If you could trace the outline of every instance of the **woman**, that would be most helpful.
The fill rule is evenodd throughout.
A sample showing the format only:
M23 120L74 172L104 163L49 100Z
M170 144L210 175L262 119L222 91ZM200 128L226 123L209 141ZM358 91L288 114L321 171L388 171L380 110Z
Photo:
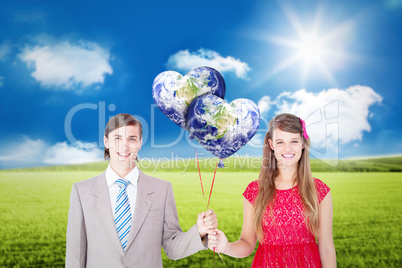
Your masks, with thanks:
M236 242L230 243L223 232L218 230L216 236L209 235L209 247L230 256L240 258L248 256L254 251L257 239L259 240L259 246L254 258L252 267L336 267L336 257L332 234L332 221L333 215L332 200L329 187L319 180L312 177L309 159L309 152L310 140L307 134L303 120L291 114L280 114L271 120L264 140L263 159L258 181L254 181L248 185L244 193L243 209L244 213L243 227L240 239Z

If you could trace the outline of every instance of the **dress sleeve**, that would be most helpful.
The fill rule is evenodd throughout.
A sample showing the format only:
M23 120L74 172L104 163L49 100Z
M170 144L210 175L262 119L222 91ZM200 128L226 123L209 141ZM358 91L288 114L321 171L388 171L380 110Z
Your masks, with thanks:
M316 178L315 177L315 181L318 197L319 203L321 203L324 198L328 193L330 190L330 189L325 183L320 180Z
M258 193L258 180L254 180L256 181L251 182L247 187L243 194L244 198L245 197L253 206Z

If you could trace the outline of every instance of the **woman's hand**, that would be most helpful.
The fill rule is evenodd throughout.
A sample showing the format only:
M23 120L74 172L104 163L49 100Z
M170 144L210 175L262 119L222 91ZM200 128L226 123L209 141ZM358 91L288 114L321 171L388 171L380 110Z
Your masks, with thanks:
M222 253L227 254L228 250L228 248L230 244L224 233L221 230L217 229L216 230L214 233L215 234L209 234L208 237L208 245L209 249L213 250L219 253Z
M208 245L209 249L214 250L221 253L237 258L243 258L248 256L254 251L256 244L257 238L253 222L253 217L254 217L252 204L244 197L243 206L243 227L241 235L239 240L235 242L229 242L224 233L218 229L213 230L209 230L208 235Z

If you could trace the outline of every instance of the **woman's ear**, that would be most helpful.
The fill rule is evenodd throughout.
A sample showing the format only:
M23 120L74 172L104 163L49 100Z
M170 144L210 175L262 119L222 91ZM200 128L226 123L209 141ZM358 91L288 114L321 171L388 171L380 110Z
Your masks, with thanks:
M270 139L268 139L268 141L270 148L274 151L273 141Z

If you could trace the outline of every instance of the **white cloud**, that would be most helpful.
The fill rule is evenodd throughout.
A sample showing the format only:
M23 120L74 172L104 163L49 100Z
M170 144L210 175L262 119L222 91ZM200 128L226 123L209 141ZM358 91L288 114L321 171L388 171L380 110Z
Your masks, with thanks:
M258 104L257 104L261 114L263 113L267 113L269 111L273 104L275 104L276 103L272 102L270 97L268 96L263 96L258 102Z
M69 145L65 142L61 142L54 145L48 148L44 156L44 163L49 164L69 164L88 163L95 162L104 160L102 159L103 151L98 148L86 149L82 149Z
M9 152L5 155L0 155L0 161L7 162L17 163L21 164L25 163L48 164L74 164L95 162L103 160L103 150L97 147L89 149L84 149L69 145L65 142L62 142L50 145L40 139L36 140L24 136L19 141L2 147L1 152Z
M4 83L4 77L2 76L0 76L0 87L3 87Z
M371 115L369 109L373 105L382 101L382 97L371 88L363 86L357 85L349 87L345 90L339 89L332 89L326 90L316 93L308 92L304 89L293 92L285 92L281 94L275 99L276 113L292 113L305 119L308 133L311 138L313 147L324 148L338 144L338 141L343 144L355 141L361 141L364 131L371 132L371 127L368 121Z
M26 162L37 162L41 158L41 154L45 151L47 146L46 143L41 140L33 140L28 137L24 136L19 142L11 143L7 143L7 145L1 148L2 155L0 155L0 161ZM7 152L7 154L3 155L4 152Z
M9 40L5 40L0 46L0 60L5 60L5 58L6 58L9 53L10 55L11 49L11 41Z
M202 66L208 66L213 68L222 73L232 72L238 77L243 79L247 79L247 73L250 69L247 63L241 61L230 56L224 58L217 52L210 50L201 48L196 52L190 52L187 50L182 50L170 56L167 63L167 67L171 69L178 69L184 71L189 71L195 68Z
M110 59L110 54L108 50L93 42L86 41L82 40L76 43L72 43L68 41L55 40L51 38L41 36L36 39L37 44L34 46L27 45L19 56L28 66L34 69L31 75L40 83L42 87L68 90L80 87L87 87L93 85L104 84L105 74L112 74L113 71L109 63Z

